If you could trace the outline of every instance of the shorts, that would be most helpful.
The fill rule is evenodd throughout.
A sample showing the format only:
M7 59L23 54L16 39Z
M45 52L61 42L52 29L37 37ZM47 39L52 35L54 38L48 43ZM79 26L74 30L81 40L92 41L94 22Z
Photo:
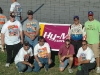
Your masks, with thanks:
M60 64L59 67L60 68L66 68L67 65L69 61L69 59L67 59L64 61L64 65Z
M99 57L100 52L99 47L99 43L95 44L88 44L89 47L93 50L95 58L98 57Z

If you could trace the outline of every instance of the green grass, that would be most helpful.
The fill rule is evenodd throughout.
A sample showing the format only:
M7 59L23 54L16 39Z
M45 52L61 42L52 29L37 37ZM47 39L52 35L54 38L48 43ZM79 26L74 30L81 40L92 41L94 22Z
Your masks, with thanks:
M9 66L11 67L7 68L5 67L6 59L6 52L4 53L0 52L0 75L75 75L77 69L73 69L74 73L73 74L69 74L67 68L63 71L65 72L59 72L59 67L58 56L55 56L55 66L50 68L48 72L45 72L44 68L43 67L39 73L32 72L28 73L25 73L27 72L20 74L19 74L16 68L14 63ZM91 73L93 72L90 72L90 75L100 75L98 74L94 73L96 72Z

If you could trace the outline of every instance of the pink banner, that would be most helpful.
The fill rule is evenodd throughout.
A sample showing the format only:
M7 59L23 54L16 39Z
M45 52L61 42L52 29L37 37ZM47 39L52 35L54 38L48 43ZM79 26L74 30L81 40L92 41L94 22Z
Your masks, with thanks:
M64 26L66 25L62 26L63 25L45 25L44 30L44 31L43 35L47 42L48 42L50 46L53 51L59 51L60 46L63 44L65 39L68 32L69 25Z

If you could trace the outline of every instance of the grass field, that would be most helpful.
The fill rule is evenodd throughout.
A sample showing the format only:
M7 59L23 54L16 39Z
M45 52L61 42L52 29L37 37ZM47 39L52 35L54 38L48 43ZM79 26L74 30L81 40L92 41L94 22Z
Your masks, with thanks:
M16 68L14 63L9 66L11 67L7 68L5 67L6 57L6 52L4 53L0 52L0 75L75 75L77 69L73 69L74 73L73 74L69 74L67 68L66 68L64 72L59 72L59 68L57 67L59 67L58 56L56 55L52 57L55 57L55 65L54 66L50 68L48 72L45 72L44 68L43 67L39 73L32 72L28 73L25 73L19 74ZM96 74L95 72L90 72L90 75L100 75L100 74Z

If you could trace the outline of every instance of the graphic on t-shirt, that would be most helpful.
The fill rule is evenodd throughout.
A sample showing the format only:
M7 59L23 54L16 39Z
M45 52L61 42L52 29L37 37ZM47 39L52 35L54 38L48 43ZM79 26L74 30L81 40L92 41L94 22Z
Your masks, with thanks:
M82 57L82 60L86 60L86 54L85 53L81 53L80 57Z
M2 15L0 17L0 25L3 25L5 23L5 19L6 17Z
M18 26L16 25L10 25L12 26L8 26L9 36L18 36Z
M40 48L38 51L38 54L41 56L39 57L45 58L49 57L48 56L47 48L45 46L44 48Z
M24 61L28 61L30 54L28 53L29 54L25 54L24 57Z
M20 5L16 5L14 11L16 16L21 16L22 9Z
M71 39L74 40L82 40L83 37L82 26L74 26L74 24L71 28Z
M89 26L85 29L90 30L95 30L95 25L87 25Z
M27 28L27 32L30 34L35 34L36 32L37 25L36 22L30 22L32 23L27 23L26 28Z

